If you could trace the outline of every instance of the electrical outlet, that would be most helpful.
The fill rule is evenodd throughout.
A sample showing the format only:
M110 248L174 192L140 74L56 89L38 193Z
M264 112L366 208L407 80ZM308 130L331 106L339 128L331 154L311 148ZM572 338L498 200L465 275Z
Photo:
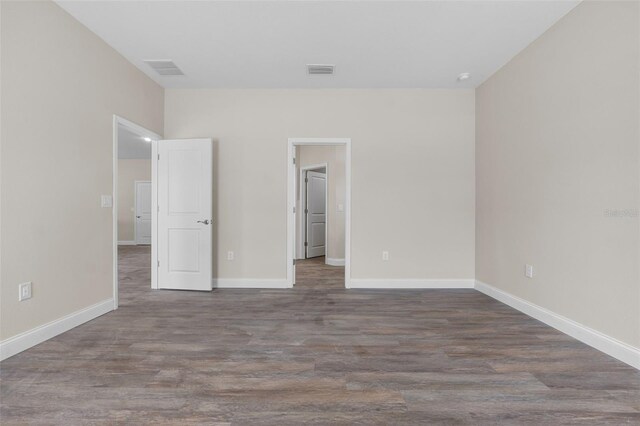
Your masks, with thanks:
M234 252L232 251L228 251L227 254L227 260L229 261L233 261L234 259Z
M23 301L31 298L32 296L32 282L27 282L25 283L19 284L19 301Z
M533 278L534 271L532 265L526 264L525 267L525 276L528 278Z
M387 251L383 251L382 254L382 260L384 261L388 261L389 259L389 252Z

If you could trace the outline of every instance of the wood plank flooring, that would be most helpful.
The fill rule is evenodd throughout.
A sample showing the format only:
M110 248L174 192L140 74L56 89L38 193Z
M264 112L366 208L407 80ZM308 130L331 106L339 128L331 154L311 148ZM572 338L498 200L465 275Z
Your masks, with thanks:
M0 363L0 422L4 424L189 424L278 425L327 424L363 425L390 424L529 424L533 425L584 424L640 424L640 372L473 290L382 291L344 290L342 268L324 266L321 259L299 262L297 287L289 290L216 290L210 293L149 290L149 247L121 247L120 308L119 309Z

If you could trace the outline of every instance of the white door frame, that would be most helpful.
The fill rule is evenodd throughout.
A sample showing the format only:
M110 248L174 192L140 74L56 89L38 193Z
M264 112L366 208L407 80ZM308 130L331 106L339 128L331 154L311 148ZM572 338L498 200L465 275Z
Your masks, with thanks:
M138 187L138 183L151 183L153 189L153 185L152 181L144 180L135 180L134 183L134 237L134 241L135 245L141 244L138 242L137 235L137 204L138 196L137 198Z
M294 269L296 238L296 215L295 211L296 191L296 180L295 147L307 145L326 146L345 145L345 288L350 288L351 272L350 257L351 247L351 138L288 138L287 163L287 250L286 254L287 268L287 283L289 287L293 287L294 279Z
M300 182L300 197L299 216L300 218L296 236L298 251L297 259L305 259L304 255L300 256L301 253L306 253L303 238L297 238L298 235L304 235L306 223L306 217L302 209L304 208L303 201L306 196L306 185L302 185L304 174L308 171L321 168L325 168L326 179L325 183L326 189L325 193L326 219L327 221L325 227L325 264L326 262L329 242L328 241L328 184L329 170L328 163L321 163L302 167L300 169L298 182Z
M112 270L113 278L113 290L114 310L118 308L118 127L121 126L125 127L139 135L148 137L152 139L152 153L151 160L157 157L157 140L162 139L162 137L154 132L117 115L113 115L113 150L112 173L112 248L113 266ZM157 260L157 195L156 162L152 160L152 252L152 262L150 266L152 271L152 279L151 288L157 288L157 268L151 267Z

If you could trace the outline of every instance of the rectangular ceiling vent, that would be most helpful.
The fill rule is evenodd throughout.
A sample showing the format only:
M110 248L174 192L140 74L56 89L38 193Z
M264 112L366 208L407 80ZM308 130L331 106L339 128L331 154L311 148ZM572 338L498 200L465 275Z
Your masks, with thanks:
M160 75L165 76L171 76L184 75L184 73L177 66L177 65L170 60L144 60L144 62Z
M334 74L335 65L321 64L308 64L307 66L308 74L313 75L330 75Z

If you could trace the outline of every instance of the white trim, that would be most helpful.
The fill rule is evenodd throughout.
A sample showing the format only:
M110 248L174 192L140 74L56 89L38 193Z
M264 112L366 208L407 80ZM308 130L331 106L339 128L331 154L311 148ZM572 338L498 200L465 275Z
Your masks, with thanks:
M295 186L296 166L293 162L295 155L295 146L304 145L345 145L345 288L350 288L351 274L350 260L351 250L351 138L288 138L287 175L287 238L286 257L287 283L289 287L292 287L295 279L293 261L295 257L296 231L296 215L293 211L295 204Z
M158 252L158 175L158 140L152 140L152 156L151 161L152 169L152 173L151 177L152 181L152 230L151 253L151 288L156 290L159 289L158 278L158 261L159 257Z
M139 245L150 244L148 243L138 241L137 228L137 215L138 187L138 183L153 183L149 180L135 180L134 183L134 237L134 241L135 245ZM151 207L153 212L153 204Z
M475 289L521 312L546 324L578 340L615 358L635 368L640 370L640 348L634 347L570 319L492 286L477 280L475 284Z
M117 242L118 246L131 246L136 245L138 244L134 241L125 240L123 241L119 241Z
M325 258L325 264L332 266L345 266L345 259L330 258L326 257Z
M351 284L349 288L354 289L474 289L474 279L351 279Z
M284 289L291 288L286 279L246 279L224 278L212 279L212 288L242 288L265 289Z
M141 136L146 136L152 138L152 159L156 158L157 150L157 141L161 136L139 125L114 114L113 117L113 145L112 149L113 153L112 170L112 195L113 199L112 214L112 255L113 259L112 272L113 289L112 294L113 308L118 309L118 200L118 126L122 126ZM155 187L155 165L152 160L152 258L152 265L156 264L157 254L156 250L155 227L157 220L155 213L156 208ZM157 269L152 267L152 279L151 288L157 288Z
M304 211L303 199L306 198L306 184L303 185L304 172L320 168L325 168L326 179L325 184L325 203L326 209L325 214L326 218L325 235L325 256L328 252L328 211L329 207L328 202L328 184L329 168L328 163L324 163L316 164L300 167L296 165L299 169L298 177L298 182L300 182L300 205L297 205L297 198L294 202L297 206L296 219L299 225L296 234L296 245L297 249L296 258L302 260L306 258L306 252L303 239L301 237L305 231L306 223L306 217Z
M12 356L39 344L58 335L107 313L115 309L113 299L108 299L65 316L61 318L42 325L0 342L0 360L4 360Z

